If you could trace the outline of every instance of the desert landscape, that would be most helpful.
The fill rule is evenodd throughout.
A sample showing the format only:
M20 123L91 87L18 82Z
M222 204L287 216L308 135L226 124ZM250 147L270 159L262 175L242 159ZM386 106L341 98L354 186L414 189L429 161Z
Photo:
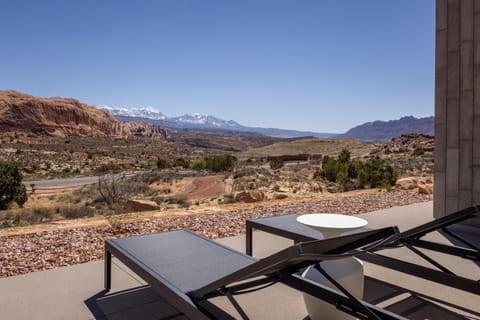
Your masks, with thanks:
M234 131L162 128L151 124L120 122L105 110L100 113L73 99L39 98L10 91L0 93L0 162L15 164L21 171L27 199L21 206L11 201L7 210L0 211L0 278L103 258L103 241L108 238L181 228L188 228L212 238L233 236L244 232L245 219L290 213L329 212L355 214L401 205L432 200L434 137L422 134L405 134L384 143L362 142L352 138L281 138ZM91 176L89 183L79 183L69 186L55 185L43 188L38 181L68 181Z

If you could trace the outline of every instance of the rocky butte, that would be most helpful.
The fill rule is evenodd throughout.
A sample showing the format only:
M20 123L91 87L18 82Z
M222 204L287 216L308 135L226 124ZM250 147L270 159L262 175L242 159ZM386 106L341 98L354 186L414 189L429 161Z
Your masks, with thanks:
M31 136L50 136L54 137L75 136L89 136L93 137L108 136L129 136L133 135L140 136L167 138L166 130L158 126L146 123L126 123L118 121L107 109L99 109L80 102L76 99L56 97L48 98L37 97L12 90L0 91L0 134L15 134Z

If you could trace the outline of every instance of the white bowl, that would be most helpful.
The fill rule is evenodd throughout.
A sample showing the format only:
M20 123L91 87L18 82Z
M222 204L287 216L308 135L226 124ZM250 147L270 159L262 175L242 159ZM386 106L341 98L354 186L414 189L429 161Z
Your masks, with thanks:
M342 233L365 227L368 223L367 221L361 218L354 216L338 214L326 213L317 213L313 214L305 214L297 217L297 221L322 233L325 237L329 237L338 236Z

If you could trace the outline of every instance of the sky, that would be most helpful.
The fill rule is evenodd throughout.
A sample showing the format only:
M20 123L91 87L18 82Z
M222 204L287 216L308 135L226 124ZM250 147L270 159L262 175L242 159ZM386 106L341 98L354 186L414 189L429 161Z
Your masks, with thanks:
M245 126L268 127L320 132L341 133L355 126L372 120L392 120L408 115L419 117L434 115L435 0L144 0L138 1L110 0L33 0L3 1L0 13L0 90L12 89L42 97L72 97L93 106L128 107L140 108L150 106L170 117L191 113L205 113L227 120L234 120Z

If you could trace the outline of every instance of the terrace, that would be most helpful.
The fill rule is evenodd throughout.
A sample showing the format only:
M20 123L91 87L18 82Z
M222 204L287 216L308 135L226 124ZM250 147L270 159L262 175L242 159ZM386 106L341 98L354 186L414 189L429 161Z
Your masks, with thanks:
M104 268L103 261L98 261L6 278L0 279L0 307L2 318L13 319L182 319L181 310L176 310L166 304L149 286L130 270L114 258L112 263L113 269L112 289L107 295L103 291L103 280ZM371 264L365 262L365 273L367 277L367 285L364 299L384 308L389 308L411 319L480 319L479 298L477 294L460 290ZM307 315L301 293L281 284L277 284L264 290L239 296L238 300L251 319L306 319ZM371 228L394 225L404 230L431 220L433 216L432 202L425 202L366 213L359 216L367 220ZM262 257L290 245L290 240L258 231L254 235L254 257ZM429 253L430 256L437 258L448 267L464 276L473 279L480 279L480 269L478 263L437 253ZM393 250L390 255L426 266L425 261L403 248ZM241 251L245 252L245 235L217 240L223 244ZM477 228L459 224L455 229L476 243L480 244L480 235ZM226 298L215 298L213 302L236 318L240 317ZM452 243L445 235L435 232L429 239L443 243Z

